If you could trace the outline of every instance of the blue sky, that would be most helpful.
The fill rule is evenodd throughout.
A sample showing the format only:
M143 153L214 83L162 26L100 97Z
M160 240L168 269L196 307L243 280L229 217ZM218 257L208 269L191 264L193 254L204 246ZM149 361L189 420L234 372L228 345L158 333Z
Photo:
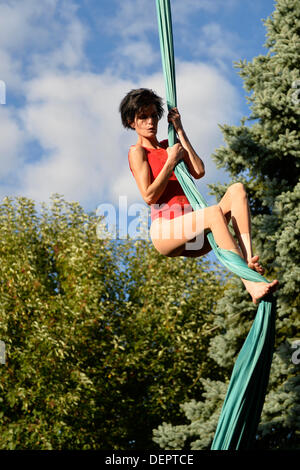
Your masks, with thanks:
M128 167L127 154L129 146L135 142L135 134L121 127L118 111L119 102L130 89L142 86L151 87L164 97L164 90L154 0L0 0L0 79L6 83L6 104L0 105L0 196L24 196L48 203L51 194L60 193L69 201L77 201L87 210L95 210L102 203L118 204L119 196L128 196L128 203L143 202ZM206 166L206 177L196 183L209 202L214 202L207 194L207 183L229 181L225 171L216 169L210 155L223 141L218 124L239 124L241 117L249 114L242 81L232 63L241 59L251 60L255 56L266 53L264 46L266 31L262 23L274 10L274 0L171 0L176 62L178 104L186 131ZM161 121L159 137L166 137L166 121Z

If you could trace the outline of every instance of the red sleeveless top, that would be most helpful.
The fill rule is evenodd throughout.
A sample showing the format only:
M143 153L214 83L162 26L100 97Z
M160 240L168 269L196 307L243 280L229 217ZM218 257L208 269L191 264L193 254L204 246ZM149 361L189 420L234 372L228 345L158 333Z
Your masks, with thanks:
M166 188L156 203L151 205L151 221L162 217L168 219L172 219L192 211L193 210L174 172L174 170L169 178ZM148 162L150 167L151 179L151 183L153 182L160 172L166 162L168 156L166 150L168 146L168 140L160 141L161 148L153 149L142 147L145 149ZM130 170L133 173L131 168L129 163Z

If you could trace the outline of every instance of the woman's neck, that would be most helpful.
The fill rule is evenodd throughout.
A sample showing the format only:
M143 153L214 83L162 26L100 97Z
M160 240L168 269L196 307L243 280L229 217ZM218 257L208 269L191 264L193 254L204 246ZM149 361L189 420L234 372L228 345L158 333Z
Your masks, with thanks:
M161 146L156 136L152 137L154 138L149 138L139 135L137 143L143 147L157 149L155 148L160 148Z

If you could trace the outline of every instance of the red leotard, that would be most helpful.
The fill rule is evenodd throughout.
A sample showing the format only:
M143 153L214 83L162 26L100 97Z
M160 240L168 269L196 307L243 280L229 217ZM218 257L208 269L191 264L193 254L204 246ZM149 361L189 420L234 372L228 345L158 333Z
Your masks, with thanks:
M172 219L192 211L193 210L173 170L166 187L156 204L151 205L151 221L162 217L168 219ZM151 183L154 181L162 169L167 159L167 154L166 149L168 146L168 140L160 141L161 148L153 149L142 147L145 149L151 173ZM132 170L129 162L129 166L132 172Z

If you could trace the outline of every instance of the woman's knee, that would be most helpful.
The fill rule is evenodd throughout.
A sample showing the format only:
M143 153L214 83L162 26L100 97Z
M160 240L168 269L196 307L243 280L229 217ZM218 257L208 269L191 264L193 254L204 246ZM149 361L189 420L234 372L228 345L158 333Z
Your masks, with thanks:
M205 210L205 219L204 228L207 229L211 229L215 225L213 224L218 224L222 221L224 220L224 215L220 206L218 205L214 205L207 207Z
M228 189L228 190L231 194L232 195L246 195L246 190L244 184L240 182L235 182L237 183L233 183Z
M221 208L218 204L210 206L210 213L213 221L214 220L217 218L223 217L223 213Z

